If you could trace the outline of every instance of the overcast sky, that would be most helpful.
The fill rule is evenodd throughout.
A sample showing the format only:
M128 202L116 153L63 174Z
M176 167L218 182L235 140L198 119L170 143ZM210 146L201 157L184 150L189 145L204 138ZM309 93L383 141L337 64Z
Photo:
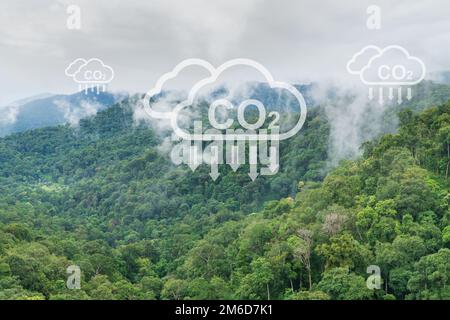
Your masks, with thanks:
M76 91L78 87L63 71L76 58L100 58L114 69L115 76L110 89L145 93L161 74L170 70L181 60L192 57L205 59L216 65L232 58L249 58L259 61L269 69L277 80L295 81L350 77L346 71L346 64L353 54L366 45L373 44L380 46L395 44L403 46L412 54L423 59L428 71L450 70L450 0L423 1L417 0L378 1L352 0L269 1L253 0L182 0L178 1L160 0L58 0L1 0L0 8L0 105L25 97L46 92L57 93L68 93ZM370 30L366 27L367 7L373 3L381 7L381 30ZM69 30L66 26L67 8L71 3L81 7L81 30Z

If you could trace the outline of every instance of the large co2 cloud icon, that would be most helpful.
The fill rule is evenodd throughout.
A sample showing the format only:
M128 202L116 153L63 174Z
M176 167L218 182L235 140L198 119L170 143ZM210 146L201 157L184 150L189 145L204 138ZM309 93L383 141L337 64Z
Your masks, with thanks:
M295 135L302 127L305 121L307 110L305 101L301 93L293 86L285 82L275 81L270 72L261 64L253 60L240 58L228 61L216 68L207 61L200 59L188 59L181 62L171 71L161 76L154 87L148 91L143 100L144 109L152 118L159 119L165 119L170 121L175 134L182 139L186 140L197 141L199 140L208 141L221 138L216 134L192 134L181 128L178 124L178 119L180 114L184 109L195 107L194 102L199 92L203 88L214 83L223 72L233 67L242 66L251 67L260 73L271 88L286 90L295 98L298 103L299 118L296 124L286 132L280 132L278 136L279 140L285 140ZM179 73L191 66L199 66L208 71L209 76L195 83L190 90L186 99L177 104L173 110L164 112L156 110L152 104L152 99L162 93L163 87L166 82L177 77ZM253 130L257 129L264 123L265 109L261 102L253 99L249 99L242 102L239 106L234 106L229 100L221 99L212 103L210 109L222 105L229 109L235 107L238 111L238 115L239 121L246 129ZM255 124L248 124L243 118L243 113L246 107L252 105L256 106L260 115L259 121ZM242 139L253 140L259 140L265 137L255 133L250 133L243 135L226 135L223 139L238 140ZM219 129L227 129L223 127L214 126Z

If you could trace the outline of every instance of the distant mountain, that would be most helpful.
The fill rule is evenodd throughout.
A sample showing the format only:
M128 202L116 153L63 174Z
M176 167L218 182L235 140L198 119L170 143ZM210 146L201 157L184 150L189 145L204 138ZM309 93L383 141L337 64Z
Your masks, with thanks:
M24 99L0 108L0 136L4 136L9 134L43 127L52 126L65 123L69 123L73 125L77 125L80 119L94 115L98 112L126 98L128 94L115 94L108 92L102 92L98 94L92 90L86 93L83 91L69 95L57 95L45 94Z
M431 80L437 83L441 84L445 84L449 85L450 83L450 71L441 71L439 72L431 72L426 78L426 79Z
M41 93L43 94L39 94L35 95L22 99L15 101L7 105L10 106L20 106L35 100L43 99L48 98L52 96L54 96L54 94L48 93Z
M211 92L208 97L211 101L222 98L226 98L238 103L244 99L253 99L261 101L268 110L298 110L298 104L293 96L283 89L274 89L270 88L269 84L260 82L248 82L242 91L235 88L231 90L225 86L219 86ZM312 94L313 89L318 84L295 84L294 86L302 95L305 100L306 105L311 106L315 104Z

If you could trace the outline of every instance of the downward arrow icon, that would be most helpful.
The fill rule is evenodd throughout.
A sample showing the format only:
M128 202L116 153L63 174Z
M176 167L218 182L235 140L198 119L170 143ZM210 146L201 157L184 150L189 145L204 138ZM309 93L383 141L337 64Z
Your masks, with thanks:
M216 181L216 179L221 175L218 172L218 165L216 163L212 163L211 166L211 170L210 175L213 180Z
M215 181L219 176L218 168L219 156L218 147L216 146L212 146L211 149L211 171L210 175L213 180Z
M402 92L401 88L398 88L398 95L397 102L399 105L402 104Z
M249 175L252 181L255 181L258 175L257 168L257 146L255 145L250 145L249 150L249 157L250 171L248 175ZM253 141L250 142L253 143Z
M407 99L410 100L412 99L412 92L411 88L407 88Z

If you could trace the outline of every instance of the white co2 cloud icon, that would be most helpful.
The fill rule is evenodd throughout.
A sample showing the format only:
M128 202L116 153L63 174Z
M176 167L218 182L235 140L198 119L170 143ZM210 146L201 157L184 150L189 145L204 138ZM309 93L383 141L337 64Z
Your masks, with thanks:
M372 45L368 45L356 53L347 64L347 71L353 75L359 75L361 81L365 84L369 86L369 98L373 99L373 86L389 86L389 99L393 99L393 86L411 86L419 83L424 79L426 72L426 67L422 60L414 56L411 56L407 50L400 46L396 45L392 45L382 48ZM383 104L383 89L379 87L379 101ZM401 88L397 88L398 96L398 102L401 103ZM411 100L411 88L407 88L407 98Z
M84 86L85 93L90 88L97 88L97 94L101 90L106 92L106 84L112 81L114 77L114 73L113 69L109 66L103 63L102 59L94 58L87 60L82 58L78 58L71 63L65 70L65 74L70 77L72 77L75 82L79 84L79 89L82 90Z
M176 135L183 139L190 140L197 140L210 141L212 136L207 134L201 136L193 135L178 126L178 117L184 108L192 107L199 91L203 88L215 82L224 71L236 66L245 66L253 68L262 74L268 85L273 89L283 89L288 91L295 98L298 103L299 118L296 124L288 131L279 134L279 140L285 140L295 135L302 127L305 121L307 112L305 100L300 92L293 86L284 82L275 81L269 71L261 64L252 59L236 59L230 60L216 68L212 66L209 62L199 59L189 59L185 60L179 64L170 72L165 74L159 78L154 88L148 91L143 100L143 104L146 111L151 117L158 119L166 119L170 120L174 131ZM199 81L190 89L187 99L177 104L173 110L162 112L153 108L152 103L152 98L161 94L165 82L176 77L181 71L190 66L200 66L209 71L210 76ZM262 102L250 99L243 102L237 107L238 111L238 119L241 125L247 129L258 129L264 122L265 109ZM252 105L256 106L259 112L259 118L256 125L248 125L243 119L242 115L246 107ZM226 108L234 108L231 102L222 100L211 103L209 115L220 105ZM255 140L259 140L258 136L251 134L246 136L246 139ZM218 129L225 128L222 126L214 126ZM237 137L232 136L227 139L233 139ZM229 121L227 127L231 125Z
M270 72L259 63L253 60L240 58L228 61L216 68L207 61L199 59L187 59L180 63L171 71L159 78L154 88L148 91L142 102L144 109L152 118L169 120L176 137L183 141L183 145L172 152L172 159L175 164L187 163L194 171L203 161L211 165L211 177L215 180L219 175L217 165L224 163L223 153L224 142L226 142L225 162L235 171L241 165L246 164L246 150L245 143L249 144L249 151L248 160L250 171L249 175L253 181L258 175L272 175L279 171L279 141L287 139L295 135L302 127L306 118L306 103L301 93L293 86L284 82L275 81ZM265 81L271 89L285 91L292 96L298 107L298 121L285 132L281 132L278 122L280 118L279 111L272 111L266 114L266 108L262 102L253 98L244 96L240 103L236 103L225 98L216 99L209 104L208 113L209 124L214 128L203 131L202 121L194 121L194 133L189 132L179 126L179 119L184 110L196 107L195 102L201 90L217 83L219 77L226 71L232 68L243 66L257 72ZM176 106L168 110L162 111L157 109L157 97L164 93L162 88L166 82L177 77L185 69L194 66L207 70L208 76L202 78L191 87L187 96L184 100L177 102ZM231 110L237 111L237 121L242 129L233 129L234 119L229 118L225 120L216 118L218 109L222 111ZM250 124L245 118L246 109L251 106L256 107L258 115L256 122ZM262 128L268 118L273 118L266 128ZM211 142L202 153L204 141ZM258 158L260 164L268 165L257 170Z

